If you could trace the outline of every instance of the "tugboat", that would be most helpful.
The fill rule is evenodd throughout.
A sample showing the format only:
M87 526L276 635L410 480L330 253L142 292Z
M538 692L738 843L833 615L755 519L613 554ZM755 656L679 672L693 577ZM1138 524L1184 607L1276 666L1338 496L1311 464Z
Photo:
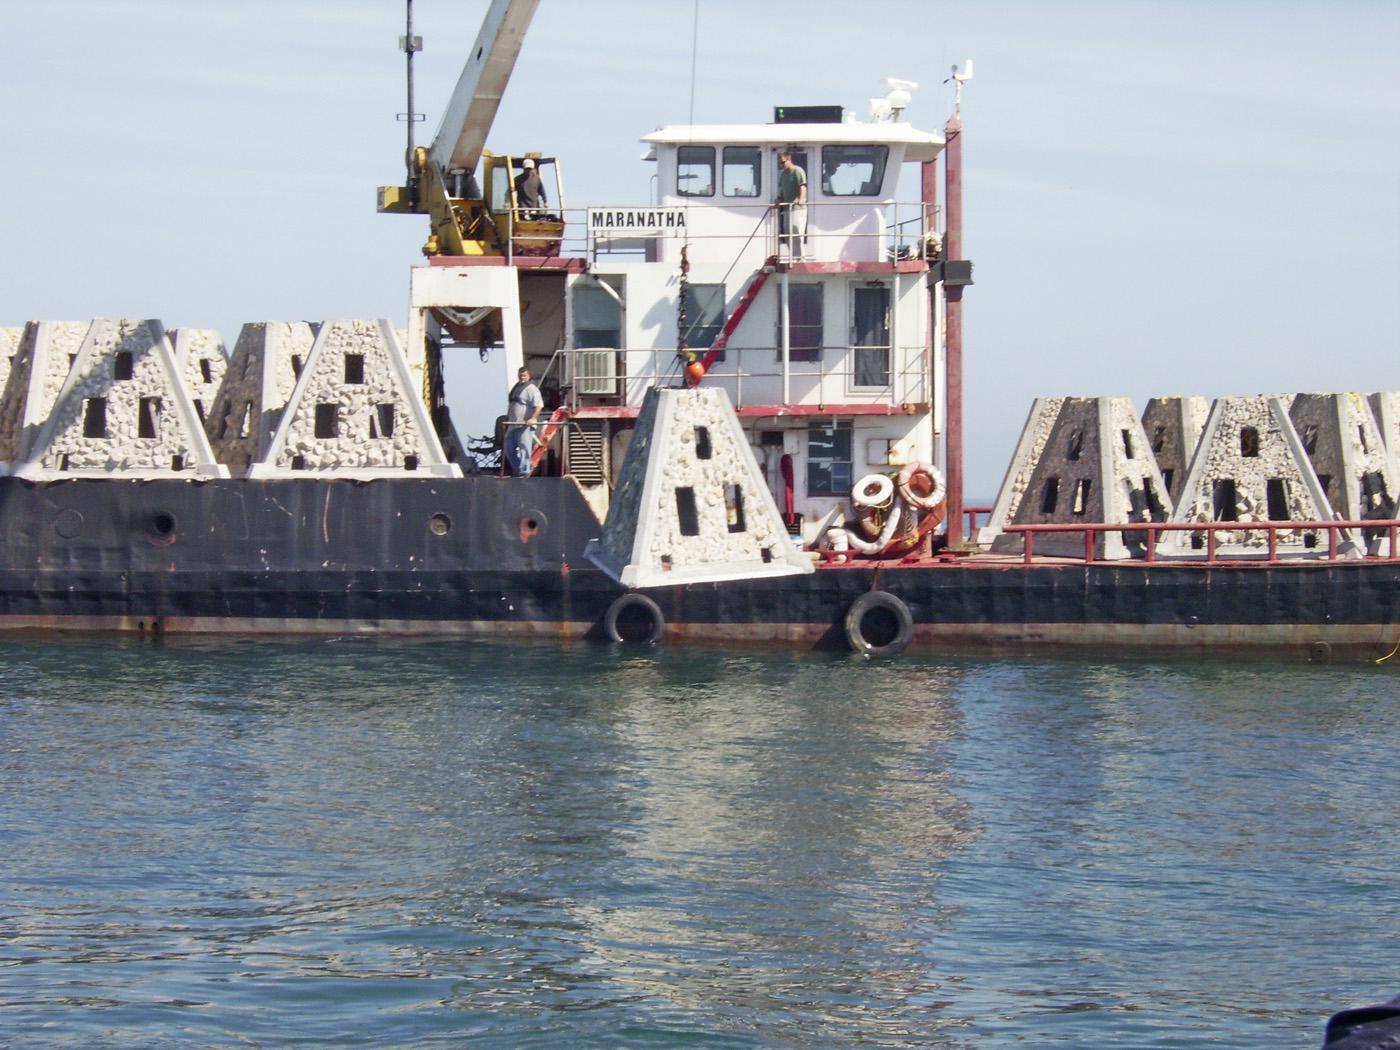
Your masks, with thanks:
M775 106L770 124L668 125L643 137L655 193L643 203L566 204L560 160L545 150L493 154L484 147L538 0L494 0L431 145L408 143L405 184L380 188L379 211L427 217L426 262L412 270L407 328L380 321L246 325L228 364L193 332L167 334L157 322L95 322L79 335L35 322L7 335L15 349L0 406L0 522L10 540L0 561L0 626L174 631L504 633L653 641L686 637L848 647L867 656L895 655L907 646L1280 647L1317 659L1389 650L1400 622L1396 503L1400 397L1392 395L1163 401L1142 418L1121 398L1037 401L995 507L969 508L963 502L962 303L973 272L962 251L960 96L972 63L954 69L955 112L941 131L918 131L903 119L915 83L891 78L861 117L838 105ZM504 394L524 368L538 380L539 421L501 420L486 447L462 440L447 408L446 375ZM529 427L527 476L507 477L496 456ZM410 13L405 49L410 75L416 44ZM920 194L898 199L906 170Z

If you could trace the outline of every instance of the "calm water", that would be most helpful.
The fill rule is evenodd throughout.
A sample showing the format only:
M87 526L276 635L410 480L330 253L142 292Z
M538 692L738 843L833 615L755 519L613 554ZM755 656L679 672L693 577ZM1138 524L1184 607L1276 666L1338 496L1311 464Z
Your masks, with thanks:
M1328 1011L1400 993L1400 839L1390 825L1400 805L1400 667L1319 668L1271 663L1107 663L907 659L875 667L842 657L668 648L620 654L603 647L361 641L173 643L80 640L0 644L0 1045L19 1047L389 1046L612 1047L1316 1047Z

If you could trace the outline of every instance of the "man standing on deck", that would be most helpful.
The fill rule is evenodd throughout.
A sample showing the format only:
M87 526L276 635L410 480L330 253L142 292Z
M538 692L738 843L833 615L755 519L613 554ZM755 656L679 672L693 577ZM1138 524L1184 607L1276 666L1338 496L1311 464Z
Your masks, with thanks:
M781 151L779 155L778 209L780 244L788 247L790 259L801 256L806 225L807 182L805 171L794 162L790 151Z
M518 381L509 392L505 440L504 439L506 461L511 473L516 476L528 476L531 471L531 462L535 439L533 427L543 409L543 400L538 387L532 382L529 368L522 366L518 372Z

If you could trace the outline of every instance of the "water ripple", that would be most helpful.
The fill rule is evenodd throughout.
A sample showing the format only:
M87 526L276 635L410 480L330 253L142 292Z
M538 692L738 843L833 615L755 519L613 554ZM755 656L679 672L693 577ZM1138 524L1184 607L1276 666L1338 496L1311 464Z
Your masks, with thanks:
M878 667L838 657L679 649L629 653L594 647L365 641L143 643L68 639L0 642L0 1031L17 1046L961 1047L999 1045L1239 1046L1313 1045L1328 1010L1392 994L1381 971L1346 959L1384 957L1400 914L1400 857L1391 836L1364 837L1400 799L1383 757L1397 747L1393 674L1241 664L906 660ZM1348 956L1329 948L1337 929L1348 930Z

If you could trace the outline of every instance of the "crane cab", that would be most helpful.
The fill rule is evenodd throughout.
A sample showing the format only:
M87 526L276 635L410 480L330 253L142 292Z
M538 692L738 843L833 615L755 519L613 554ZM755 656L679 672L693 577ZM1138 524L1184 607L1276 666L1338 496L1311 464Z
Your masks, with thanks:
M561 170L557 159L532 153L516 156L488 153L483 152L484 172L484 193L502 253L518 256L553 256L558 254L564 230ZM538 190L543 195L537 207L525 199L526 181L532 171L539 181Z

